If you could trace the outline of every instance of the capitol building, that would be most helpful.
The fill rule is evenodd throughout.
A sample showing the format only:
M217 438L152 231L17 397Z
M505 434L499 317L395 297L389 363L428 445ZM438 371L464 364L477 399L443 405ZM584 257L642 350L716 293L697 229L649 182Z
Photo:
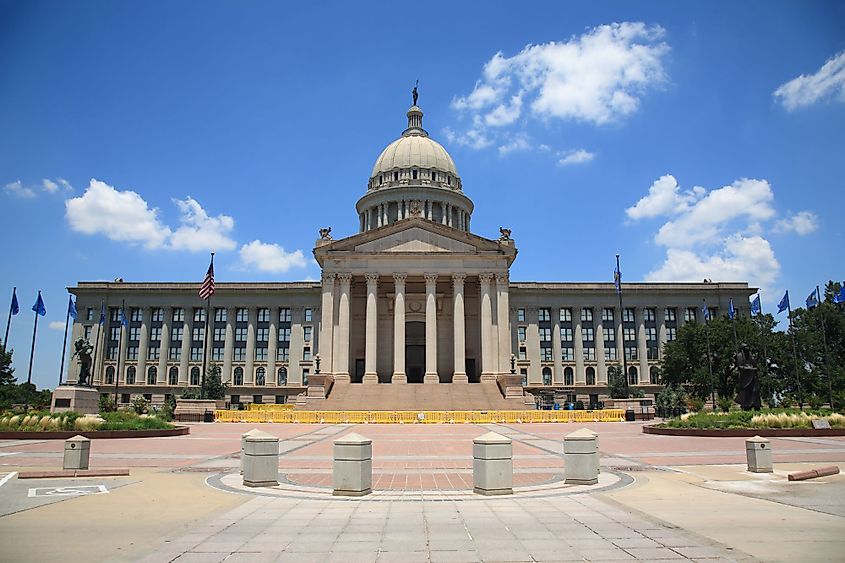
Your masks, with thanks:
M358 233L334 240L330 229L322 229L312 253L322 269L321 282L217 283L209 311L198 294L201 283L80 282L69 290L77 297L78 319L73 323L72 339L85 338L96 348L92 384L105 394L118 390L120 403L140 394L155 404L201 383L203 360L220 366L231 404L294 402L313 408L329 408L345 395L373 388L392 389L390 397L436 393L466 397L466 408L484 407L470 398L505 394L502 376L520 375L523 391L538 395L544 392L593 405L607 397L607 368L626 363L628 383L649 395L660 390L658 368L664 344L673 339L684 322L704 322L703 302L713 316L727 312L729 300L744 304L755 290L746 283L622 283L623 308L613 282L588 283L512 280L508 271L517 257L517 244L506 228L497 239L472 233L473 206L451 155L423 129L423 111L415 105L407 111L407 128L379 154L356 209ZM365 405L366 409L391 409L391 398ZM76 382L79 366L70 362L67 381ZM119 322L119 309L125 303L128 327ZM108 314L104 326L98 324L102 302ZM513 408L524 408L524 401L516 400Z

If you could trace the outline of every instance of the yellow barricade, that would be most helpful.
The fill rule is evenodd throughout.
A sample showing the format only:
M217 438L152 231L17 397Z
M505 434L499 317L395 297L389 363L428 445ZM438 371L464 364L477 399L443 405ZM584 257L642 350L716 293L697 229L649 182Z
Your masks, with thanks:
M247 405L247 410L252 411L286 411L293 410L296 406L293 404L259 404L251 403Z
M325 424L476 424L501 423L510 424L518 423L619 422L624 421L624 413L623 409L586 410L466 411L299 411L290 409L276 409L252 408L244 411L222 410L215 411L215 420L219 422L274 423ZM282 406L286 405L254 405L257 407Z

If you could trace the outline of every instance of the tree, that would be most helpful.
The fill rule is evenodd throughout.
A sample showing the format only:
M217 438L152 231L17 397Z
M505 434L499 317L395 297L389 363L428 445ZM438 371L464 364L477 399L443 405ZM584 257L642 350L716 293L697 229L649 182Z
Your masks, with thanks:
M608 390L611 398L616 399L627 398L627 389L625 377L620 366L614 364L607 368L607 380Z
M0 344L0 385L12 385L16 383L16 379L14 376L14 369L12 366L12 351L7 351L4 344Z
M207 367L205 384L206 388L206 398L216 400L221 400L225 399L228 384L222 382L220 365L212 364Z

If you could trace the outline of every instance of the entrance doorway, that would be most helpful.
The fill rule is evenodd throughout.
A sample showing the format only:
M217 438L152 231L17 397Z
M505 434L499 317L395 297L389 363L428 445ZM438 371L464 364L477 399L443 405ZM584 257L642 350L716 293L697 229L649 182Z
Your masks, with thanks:
M351 383L362 383L365 369L365 361L362 357L355 360L355 368L351 378Z
M408 383L423 383L425 367L425 322L415 321L406 322L405 333L405 365L407 380Z

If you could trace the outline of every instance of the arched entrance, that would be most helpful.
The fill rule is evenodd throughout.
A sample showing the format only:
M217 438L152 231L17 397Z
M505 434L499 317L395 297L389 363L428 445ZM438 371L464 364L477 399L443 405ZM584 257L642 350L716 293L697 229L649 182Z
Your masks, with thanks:
M425 368L425 322L415 321L407 321L405 329L405 367L408 383L423 383Z

